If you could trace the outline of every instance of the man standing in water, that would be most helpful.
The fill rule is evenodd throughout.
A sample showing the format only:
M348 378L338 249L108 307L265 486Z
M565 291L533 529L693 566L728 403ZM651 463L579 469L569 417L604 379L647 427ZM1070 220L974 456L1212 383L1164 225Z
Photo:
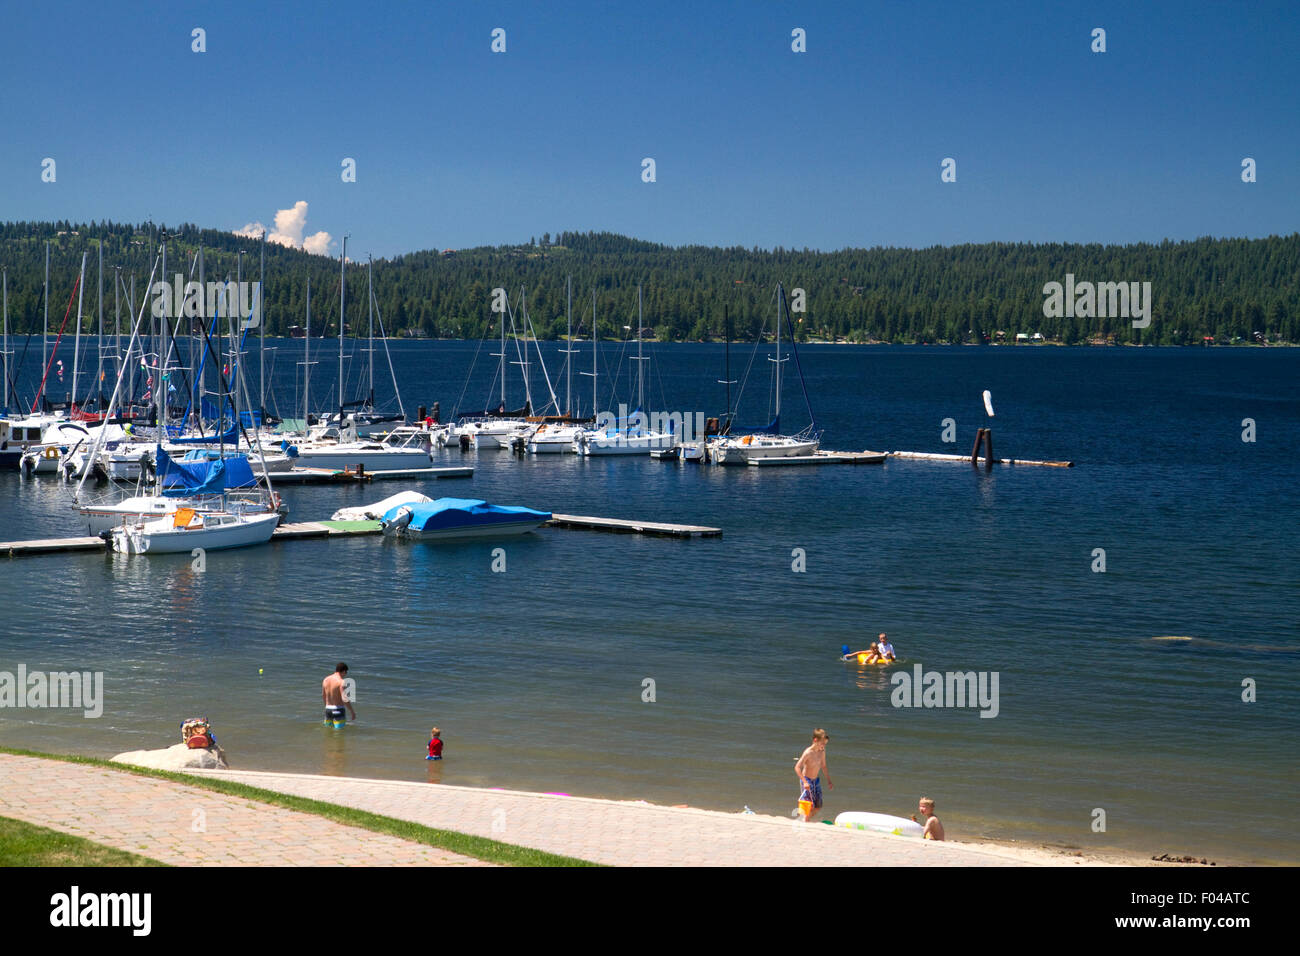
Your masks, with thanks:
M342 725L345 721L345 707L352 720L356 720L356 714L346 690L345 680L348 673L347 663L339 662L336 666L335 672L328 675L322 682L322 695L325 711L324 723Z

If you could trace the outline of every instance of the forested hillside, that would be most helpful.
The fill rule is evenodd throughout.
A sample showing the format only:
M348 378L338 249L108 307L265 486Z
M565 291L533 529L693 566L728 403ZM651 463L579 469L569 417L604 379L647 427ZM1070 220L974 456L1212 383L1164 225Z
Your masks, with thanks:
M920 249L873 248L827 252L660 245L607 233L564 233L534 237L522 245L411 253L374 263L375 295L388 333L476 338L490 321L490 289L504 285L516 300L521 286L527 289L530 318L543 339L565 334L565 278L572 275L575 329L589 335L593 287L601 337L621 338L636 314L636 284L644 286L645 325L664 340L721 339L726 307L736 338L749 339L773 316L775 283L806 292L806 313L795 317L801 338L910 343L1014 340L1018 332L1070 344L1096 340L1166 344L1244 341L1300 341L1300 234L1256 240L1214 239L1119 246L999 243ZM259 241L185 224L179 226L18 222L0 225L0 264L7 268L10 333L41 330L45 242L51 240L50 324L53 334L64 316L83 251L89 253L82 316L86 332L97 328L97 243L104 241L106 329L113 330L115 269L136 280L137 308L163 231L169 236L168 273L189 272L198 245L204 245L207 280L235 277L238 252L243 249L243 278L258 279ZM268 243L266 247L265 312L272 335L305 322L306 278L312 276L312 335L337 332L339 261ZM1069 272L1080 282L1151 282L1153 304L1150 328L1135 331L1127 318L1046 318L1043 285L1063 281ZM367 323L365 262L355 261L348 267L348 329L364 333Z

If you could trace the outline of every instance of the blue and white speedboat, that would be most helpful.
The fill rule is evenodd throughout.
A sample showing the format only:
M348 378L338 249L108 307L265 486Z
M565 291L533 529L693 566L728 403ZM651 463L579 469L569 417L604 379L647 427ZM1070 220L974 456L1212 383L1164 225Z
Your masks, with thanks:
M430 502L399 505L385 512L380 522L385 535L424 539L451 539L477 537L497 537L523 534L534 530L551 519L552 513L516 506L494 505L479 499L441 498Z

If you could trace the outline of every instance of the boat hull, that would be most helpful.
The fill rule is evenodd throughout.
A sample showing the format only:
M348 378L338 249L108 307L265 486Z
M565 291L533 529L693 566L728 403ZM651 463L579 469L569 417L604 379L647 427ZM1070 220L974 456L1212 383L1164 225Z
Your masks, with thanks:
M737 442L721 445L716 450L716 460L723 465L746 465L750 460L805 456L814 454L819 446L819 442L815 440L793 440L770 444L756 442L746 445Z
M341 469L355 468L359 464L369 471L428 469L431 459L429 452L421 448L413 449L350 449L310 448L304 449L300 447L298 455L293 464L298 468Z
M545 523L545 519L529 519L513 522L503 522L486 525L469 525L461 527L444 528L431 531L419 531L408 528L398 531L398 536L413 540L450 540L523 535L537 529Z
M134 527L128 526L115 529L111 538L113 549L118 552L132 554L191 553L194 549L211 550L224 550L268 543L281 517L277 513L243 516L228 524L177 529L169 526L169 520L151 521Z

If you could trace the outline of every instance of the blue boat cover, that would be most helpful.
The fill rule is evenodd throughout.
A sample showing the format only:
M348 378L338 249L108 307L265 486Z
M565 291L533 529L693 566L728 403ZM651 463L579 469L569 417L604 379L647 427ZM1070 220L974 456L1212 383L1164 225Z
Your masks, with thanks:
M441 498L430 502L395 506L384 514L383 521L388 522L394 519L401 508L409 508L413 514L407 529L418 531L433 531L516 522L525 518L534 517L541 521L551 520L551 512L538 511L520 506L508 506L494 505L478 499Z
M181 497L206 494L218 494L227 489L252 487L256 486L257 481L246 456L232 456L224 459L190 454L183 460L173 460L161 446L157 451L157 467L163 494L170 497Z

